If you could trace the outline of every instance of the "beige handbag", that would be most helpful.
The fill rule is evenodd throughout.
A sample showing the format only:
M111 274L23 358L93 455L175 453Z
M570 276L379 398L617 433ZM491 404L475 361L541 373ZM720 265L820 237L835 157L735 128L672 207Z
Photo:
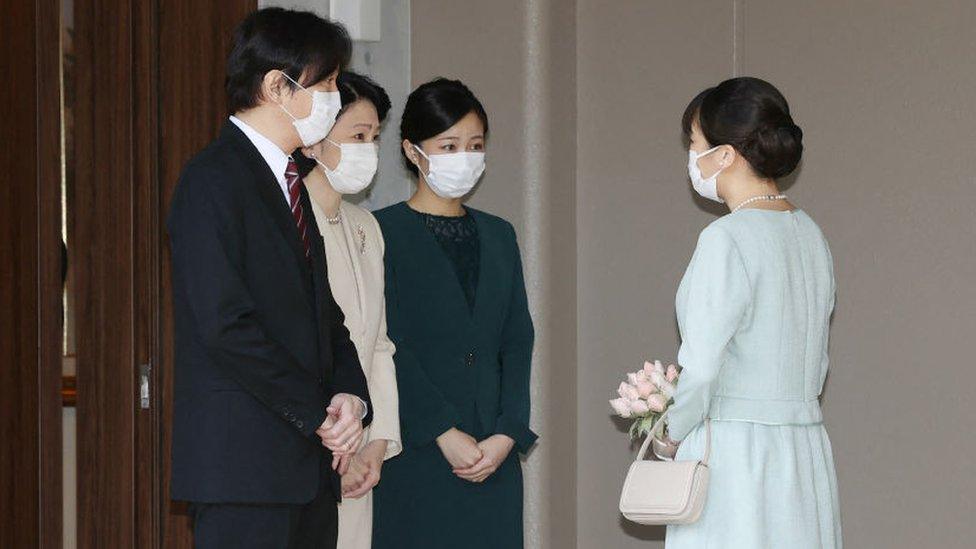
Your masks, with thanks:
M649 525L686 524L695 522L699 518L706 498L709 473L708 463L710 451L710 419L705 420L706 438L703 458L699 461L682 461L646 460L645 457L652 440L662 428L667 412L655 424L649 432L629 469L622 491L619 506L621 512L629 521Z

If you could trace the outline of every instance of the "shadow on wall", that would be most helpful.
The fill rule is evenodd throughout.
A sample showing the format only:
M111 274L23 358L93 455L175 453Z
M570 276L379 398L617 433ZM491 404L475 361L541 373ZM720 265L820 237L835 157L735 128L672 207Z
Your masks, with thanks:
M785 193L789 191L799 178L803 168L803 161L802 159L793 172L783 178L779 179L777 183L781 191Z
M666 527L662 526L650 526L638 524L627 520L622 516L618 517L620 528L629 536L636 539L644 541L662 541L665 539Z
M831 377L832 361L828 366L823 385L821 389L821 393L818 400L823 408L825 402L829 384ZM833 333L834 325L836 319L837 311L836 304L834 309L831 313L829 321L829 329L828 333ZM834 338L832 336L828 341L828 357L832 356L830 352L830 347ZM835 296L835 301L837 301L836 294Z

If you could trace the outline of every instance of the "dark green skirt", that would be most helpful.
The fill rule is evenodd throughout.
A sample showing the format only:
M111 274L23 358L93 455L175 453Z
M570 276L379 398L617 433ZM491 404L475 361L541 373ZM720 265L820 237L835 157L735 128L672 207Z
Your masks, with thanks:
M514 449L499 469L481 484L472 483L456 477L435 442L418 449L405 449L402 454L385 462L380 483L374 491L374 526L373 549L523 549L523 489L521 464L517 453Z

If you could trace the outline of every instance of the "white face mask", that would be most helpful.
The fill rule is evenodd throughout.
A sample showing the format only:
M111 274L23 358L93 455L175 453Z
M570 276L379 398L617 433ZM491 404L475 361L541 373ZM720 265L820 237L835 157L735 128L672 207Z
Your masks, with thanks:
M483 173L486 166L484 152L460 152L445 154L427 155L417 145L413 145L416 150L428 160L428 173L424 174L421 169L421 174L434 193L443 198L459 198L467 194L472 190Z
M703 197L724 204L724 200L718 195L717 186L717 177L724 168L720 168L717 172L707 179L703 179L698 163L698 159L717 150L721 146L717 146L701 153L697 153L693 150L689 150L689 154L688 171L693 187L697 193Z
M318 164L323 168L332 187L341 194L357 194L369 186L377 170L378 160L378 146L374 143L337 143L328 139L326 141L340 149L340 160L335 170L331 170L323 163L315 159Z
M310 92L282 71L285 77L304 91L312 95L312 106L310 114L306 118L298 119L281 104L278 105L293 119L293 124L304 146L308 147L317 144L327 137L335 122L337 115L341 108L341 100L339 91L331 92L316 91Z

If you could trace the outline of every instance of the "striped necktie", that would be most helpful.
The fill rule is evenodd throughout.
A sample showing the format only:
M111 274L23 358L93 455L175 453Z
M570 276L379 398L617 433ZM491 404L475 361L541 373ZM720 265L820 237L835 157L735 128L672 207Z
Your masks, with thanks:
M307 231L307 225L301 201L301 188L303 183L298 171L297 165L294 160L289 160L285 173L291 212L302 240L306 259L310 259L310 241Z

